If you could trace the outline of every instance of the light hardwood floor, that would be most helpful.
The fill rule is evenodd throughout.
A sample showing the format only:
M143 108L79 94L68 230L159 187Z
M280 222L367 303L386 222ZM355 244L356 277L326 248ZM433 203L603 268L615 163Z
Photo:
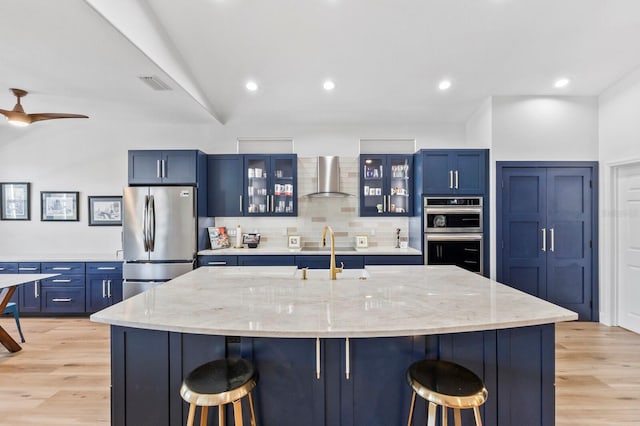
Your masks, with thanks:
M11 354L0 346L0 426L19 425L109 425L109 326L90 322L87 318L54 319L46 318L23 318L21 322L27 340L21 352ZM576 323L558 324L556 336L556 425L599 425L640 425L640 336L617 327L608 327L595 323ZM13 336L17 335L12 318L2 317L1 323Z

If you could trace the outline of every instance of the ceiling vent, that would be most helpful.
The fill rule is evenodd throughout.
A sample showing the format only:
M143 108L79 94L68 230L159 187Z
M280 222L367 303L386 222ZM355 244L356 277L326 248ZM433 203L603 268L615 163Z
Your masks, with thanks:
M317 191L306 196L309 197L316 198L325 197L347 197L351 195L340 191L340 178L339 157L335 156L320 156L318 159L318 169L317 173L318 183Z
M172 90L170 86L166 83L156 76L139 76L138 78L154 90L159 91L163 91Z

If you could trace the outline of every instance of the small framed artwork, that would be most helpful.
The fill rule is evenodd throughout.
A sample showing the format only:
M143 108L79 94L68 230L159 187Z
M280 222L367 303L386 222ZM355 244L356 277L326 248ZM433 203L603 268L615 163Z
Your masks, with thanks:
M1 220L30 220L30 183L1 183L1 196L0 200L1 214L0 216Z
M293 249L297 249L301 248L301 240L299 235L289 235L288 238L288 248Z
M88 196L88 213L89 215L88 226L117 226L122 225L122 196Z
M359 235L361 236L356 236L356 247L359 248L367 248L368 246L368 237L365 235Z
M54 192L49 192L41 191L41 221L79 221L78 208L78 200L79 192L62 192L58 191Z

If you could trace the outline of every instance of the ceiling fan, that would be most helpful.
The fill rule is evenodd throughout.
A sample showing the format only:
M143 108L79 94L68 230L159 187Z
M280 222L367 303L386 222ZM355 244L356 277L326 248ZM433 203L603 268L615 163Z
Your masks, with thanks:
M8 110L0 109L0 114L6 116L8 122L16 126L23 127L35 122L44 120L68 118L89 118L85 115L61 113L35 113L29 114L25 113L21 103L21 98L27 95L27 91L21 89L11 88L10 90L13 92L17 99L17 103L12 110Z

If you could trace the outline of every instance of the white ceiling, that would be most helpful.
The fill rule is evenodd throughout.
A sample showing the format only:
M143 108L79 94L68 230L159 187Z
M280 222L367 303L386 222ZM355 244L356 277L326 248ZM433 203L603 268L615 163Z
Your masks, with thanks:
M0 108L11 109L16 101L8 89L15 86L31 92L22 102L26 112L63 112L88 114L93 120L141 120L189 123L268 123L324 125L341 124L464 123L486 98L492 95L596 95L640 65L640 0L145 0L2 0L0 4ZM139 75L157 75L174 89L167 92L153 91L138 80ZM569 76L573 81L567 89L554 89L552 83L560 76ZM453 87L443 94L436 86L443 77L453 80ZM256 93L248 93L243 85L252 78L261 86ZM334 92L324 92L322 82L329 77L337 83Z

